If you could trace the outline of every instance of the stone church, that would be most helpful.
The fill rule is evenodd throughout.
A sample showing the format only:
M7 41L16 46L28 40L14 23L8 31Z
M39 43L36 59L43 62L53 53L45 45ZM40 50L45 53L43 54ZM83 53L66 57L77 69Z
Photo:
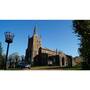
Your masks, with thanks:
M25 58L26 64L30 64L32 66L53 66L68 67L72 67L72 56L67 55L62 52L55 50L56 51L52 50L51 50L47 48L43 48L41 42L42 44L41 39L41 38L36 32L37 29L36 26L34 28L32 37L28 37L28 46L26 50L26 53Z

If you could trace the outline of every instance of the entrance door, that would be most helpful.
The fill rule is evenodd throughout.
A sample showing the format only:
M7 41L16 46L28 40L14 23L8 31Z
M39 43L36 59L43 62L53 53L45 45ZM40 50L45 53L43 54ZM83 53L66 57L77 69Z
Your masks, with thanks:
M64 66L65 62L64 57L62 57L62 66Z

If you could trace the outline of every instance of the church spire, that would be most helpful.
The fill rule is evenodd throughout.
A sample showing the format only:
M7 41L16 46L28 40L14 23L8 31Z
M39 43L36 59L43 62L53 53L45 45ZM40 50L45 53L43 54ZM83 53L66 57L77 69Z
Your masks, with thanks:
M36 33L37 27L35 25L33 35L37 34Z

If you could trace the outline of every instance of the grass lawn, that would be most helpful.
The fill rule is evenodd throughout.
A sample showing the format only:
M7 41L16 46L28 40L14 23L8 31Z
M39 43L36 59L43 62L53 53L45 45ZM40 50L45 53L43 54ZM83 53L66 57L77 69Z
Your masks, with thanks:
M30 68L32 69L23 68L25 69L15 68L10 68L7 70L82 70L80 66L76 66L69 68L70 67L66 67L54 66L34 66L32 67Z
M74 67L69 68L67 67L63 67L63 68L59 66L39 66L35 67L31 67L31 70L81 70L81 67L76 66Z

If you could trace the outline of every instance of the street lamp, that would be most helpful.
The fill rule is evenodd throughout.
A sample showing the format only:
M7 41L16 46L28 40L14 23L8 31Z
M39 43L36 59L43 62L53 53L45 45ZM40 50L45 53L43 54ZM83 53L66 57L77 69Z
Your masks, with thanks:
M8 45L7 46L6 57L6 61L5 65L6 63L6 68L4 69L8 69L7 61L8 59L8 54L10 42L11 44L13 42L14 34L10 32L5 32L5 41Z

